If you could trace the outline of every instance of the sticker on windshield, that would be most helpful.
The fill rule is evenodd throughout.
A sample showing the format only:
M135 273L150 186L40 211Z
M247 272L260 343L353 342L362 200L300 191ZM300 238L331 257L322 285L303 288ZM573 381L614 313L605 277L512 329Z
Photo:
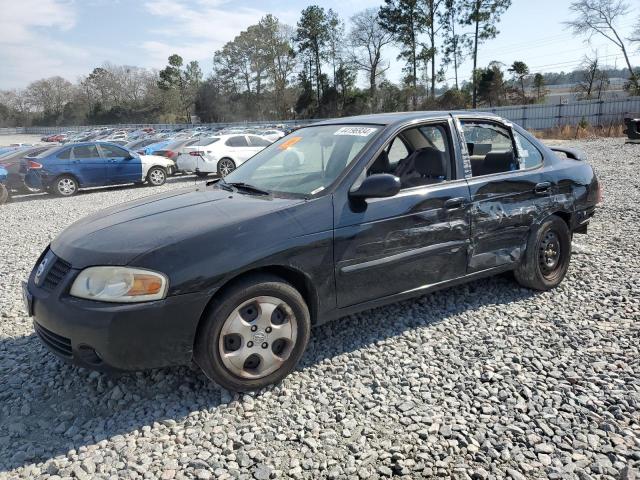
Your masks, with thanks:
M285 141L281 144L280 144L278 148L282 150L285 150L291 147L303 139L299 136L294 136L296 137L291 137Z
M377 130L376 128L366 127L343 127L336 131L333 135L359 136L365 137L369 135Z

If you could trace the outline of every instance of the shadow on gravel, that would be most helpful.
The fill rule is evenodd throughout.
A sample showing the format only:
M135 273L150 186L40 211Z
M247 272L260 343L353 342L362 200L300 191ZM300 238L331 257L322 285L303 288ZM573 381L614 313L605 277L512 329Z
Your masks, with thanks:
M189 424L188 415L194 411L223 409L237 397L210 382L201 372L189 367L169 368L111 377L71 366L57 359L43 347L35 335L0 340L0 472L39 462L109 439L127 450L134 447L120 436L136 432L136 437L145 435L145 426L159 422L170 428L178 422ZM421 297L343 318L314 329L306 354L298 368L304 370L336 356L365 348L415 329L428 327L449 317L490 304L501 305L525 300L536 293L520 288L505 275L448 289ZM307 395L313 395L314 385L309 383Z
M86 195L90 195L94 193L109 192L114 192L132 189L149 189L149 195L153 194L155 188L147 184L135 185L131 184L104 187L95 187L79 190L74 198L84 197ZM167 185L174 185L182 187L193 186L206 183L204 182L216 178L214 177L203 179L194 176L178 175L180 176L170 177L167 180ZM9 202L15 204L38 200L47 200L60 199L61 197L43 192L38 193L24 194L17 194L12 196Z

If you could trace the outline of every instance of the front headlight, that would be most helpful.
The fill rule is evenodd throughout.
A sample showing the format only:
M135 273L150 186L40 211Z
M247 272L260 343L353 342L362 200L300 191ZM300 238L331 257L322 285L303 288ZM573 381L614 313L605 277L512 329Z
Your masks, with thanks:
M99 266L87 268L80 273L73 283L70 294L76 297L99 301L122 303L142 302L163 299L168 289L168 278L164 275L153 271L124 267Z

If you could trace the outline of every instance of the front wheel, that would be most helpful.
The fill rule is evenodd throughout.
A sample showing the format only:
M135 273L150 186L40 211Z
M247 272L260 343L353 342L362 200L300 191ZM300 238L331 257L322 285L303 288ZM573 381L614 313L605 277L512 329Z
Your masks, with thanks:
M236 169L235 163L232 159L224 158L218 161L217 168L217 172L220 177L224 177Z
M77 180L73 177L69 175L64 175L57 178L54 184L51 189L54 194L65 197L69 197L77 194L79 187Z
M571 233L565 221L557 216L552 215L530 233L525 254L515 271L515 278L523 286L537 290L545 291L554 288L560 284L566 275L569 266L571 254Z
M237 283L214 302L198 331L194 350L196 362L208 377L229 390L236 391L254 390L280 381L293 370L303 354L309 339L311 322L308 308L300 293L291 285L278 277L270 275L255 275Z
M147 180L150 185L155 186L159 186L163 185L166 181L166 174L165 170L161 167L152 167L149 171L147 175Z

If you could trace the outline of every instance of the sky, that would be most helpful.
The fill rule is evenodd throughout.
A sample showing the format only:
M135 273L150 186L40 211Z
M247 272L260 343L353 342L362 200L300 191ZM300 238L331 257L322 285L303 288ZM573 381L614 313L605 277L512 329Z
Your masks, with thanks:
M105 62L161 69L171 53L179 53L186 61L198 60L205 75L211 73L213 53L242 30L255 23L267 13L272 13L285 23L295 26L301 10L312 3L336 10L344 20L362 9L381 6L383 0L328 0L312 2L308 0L0 0L0 89L24 88L30 82L41 78L58 75L73 81ZM589 44L571 35L562 22L570 17L569 0L513 0L512 6L499 23L499 37L480 46L479 65L483 66L495 59L509 65L515 60L525 61L530 67L531 72L568 71L578 66L584 56L596 50L603 61L612 66L624 67L622 55L614 45L597 37ZM396 60L398 50L394 47L385 51L385 58L391 64L386 77L397 82L402 76L402 62ZM640 14L636 12L620 22L622 34L629 35L633 24ZM467 78L471 71L471 62L465 62L460 73L461 77ZM640 51L632 53L632 63L640 66ZM449 70L447 77L452 84L453 72Z

